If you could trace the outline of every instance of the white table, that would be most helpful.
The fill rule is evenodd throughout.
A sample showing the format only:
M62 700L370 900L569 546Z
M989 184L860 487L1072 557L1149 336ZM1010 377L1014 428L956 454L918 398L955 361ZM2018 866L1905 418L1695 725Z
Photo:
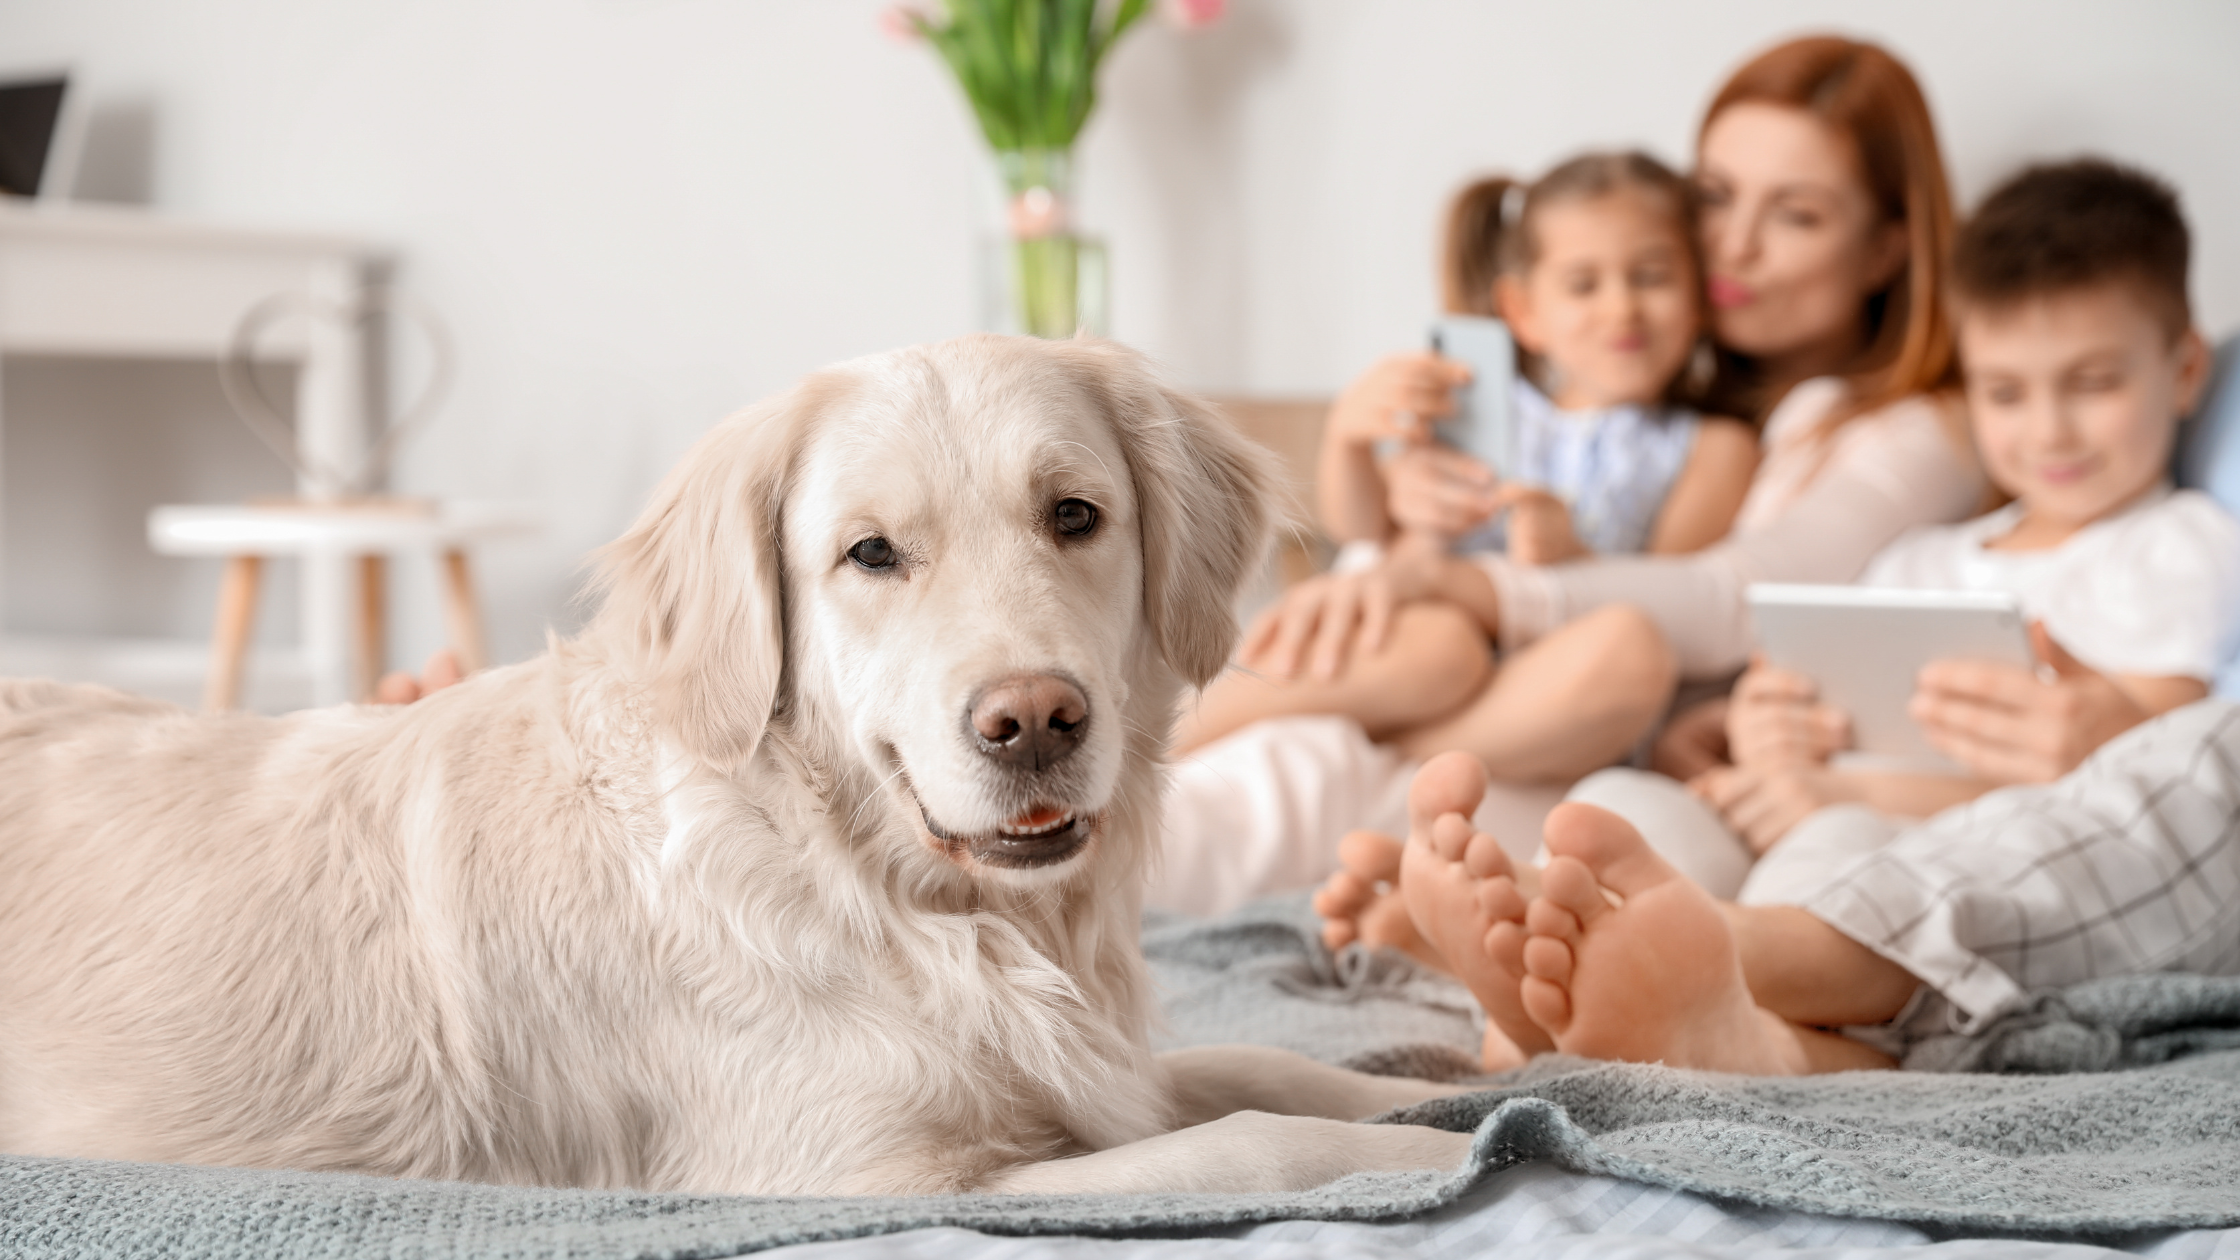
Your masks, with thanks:
M440 560L448 641L463 672L472 674L489 664L480 613L469 570L468 547L490 538L533 532L540 522L532 506L498 503L382 500L321 506L264 504L158 507L149 515L148 536L151 548L164 555L217 557L228 561L203 697L206 710L225 710L238 705L264 558L278 555L309 563L338 556L357 566L357 609L349 699L372 696L385 660L386 559L399 553L422 552Z
M364 311L359 297L384 282L391 262L381 249L345 237L222 227L172 220L125 208L34 205L0 197L0 354L220 361L243 314L276 294L301 293L332 312ZM341 316L276 324L259 353L298 364L295 424L299 448L311 466L355 467L370 441L378 344L373 317ZM351 639L358 598L346 556L314 555L305 557L300 581L302 650L260 658L257 670L307 676L310 702L328 705L349 699L352 687ZM32 641L0 630L0 672L63 673L129 686L182 670L198 678L206 660L201 643ZM305 484L298 491L311 496L323 489Z

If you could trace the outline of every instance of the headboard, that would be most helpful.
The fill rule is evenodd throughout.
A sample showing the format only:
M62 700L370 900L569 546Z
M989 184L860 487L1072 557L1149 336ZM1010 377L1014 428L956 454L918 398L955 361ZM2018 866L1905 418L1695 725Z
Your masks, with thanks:
M2213 377L2200 406L2181 428L2173 472L2179 485L2203 490L2214 497L2229 511L2240 517L2240 334L2234 334L2218 346ZM2217 694L2240 700L2240 634L2236 632L2217 681Z

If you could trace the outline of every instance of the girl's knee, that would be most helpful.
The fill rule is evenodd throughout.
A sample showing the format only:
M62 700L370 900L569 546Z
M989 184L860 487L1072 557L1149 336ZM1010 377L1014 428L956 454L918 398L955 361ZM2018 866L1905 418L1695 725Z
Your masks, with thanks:
M1458 607L1438 600L1407 604L1396 612L1389 650L1404 653L1422 671L1458 684L1482 683L1492 672L1493 661L1489 639L1474 617Z
M1656 697L1660 705L1678 682L1677 660L1657 624L1646 614L1631 605L1609 605L1595 611L1575 623L1592 644L1591 654L1601 666L1614 672L1629 693Z

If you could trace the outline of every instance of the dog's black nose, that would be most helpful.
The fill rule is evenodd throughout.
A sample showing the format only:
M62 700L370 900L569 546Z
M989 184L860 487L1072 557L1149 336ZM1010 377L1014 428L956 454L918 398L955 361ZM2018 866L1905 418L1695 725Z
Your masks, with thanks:
M1015 676L983 688L970 702L967 725L980 753L1003 764L1036 771L1047 769L1073 753L1084 736L1089 717L1088 702L1075 684L1051 674Z

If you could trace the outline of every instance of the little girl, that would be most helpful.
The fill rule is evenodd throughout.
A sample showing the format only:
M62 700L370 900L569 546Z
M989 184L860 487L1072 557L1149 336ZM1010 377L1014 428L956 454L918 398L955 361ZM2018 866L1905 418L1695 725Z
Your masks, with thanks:
M1458 747L1475 753L1507 781L1569 780L1618 758L1662 710L1670 683L1661 646L1644 646L1639 703L1603 716L1545 712L1543 684L1581 661L1536 660L1530 670L1494 667L1485 622L1471 613L1473 587L1487 586L1469 554L1504 547L1511 559L1550 565L1598 551L1684 552L1703 548L1726 534L1755 470L1756 435L1739 421L1700 416L1685 404L1704 325L1703 278L1689 188L1679 176L1642 153L1593 153L1566 161L1531 186L1496 177L1466 187L1450 212L1445 280L1449 310L1504 317L1521 351L1514 401L1516 465L1509 480L1430 437L1429 422L1452 411L1451 390L1469 379L1464 365L1426 353L1387 358L1336 402L1325 435L1318 482L1326 528L1349 547L1337 572L1298 585L1249 629L1235 670L1211 685L1177 731L1178 754L1269 716L1341 714L1413 760ZM1439 465L1440 537L1403 536L1392 520L1376 448L1398 440ZM1604 613L1614 636L1645 629L1622 608Z
M1703 366L1702 297L1689 190L1681 178L1645 154L1591 153L1564 162L1531 186L1499 176L1469 185L1457 196L1449 215L1445 285L1448 310L1505 318L1521 350L1513 401L1515 464L1505 485L1474 459L1443 447L1428 453L1446 475L1441 506L1462 551L1507 550L1513 560L1550 564L1597 551L1673 553L1697 550L1727 533L1755 465L1755 436L1737 421L1702 418L1689 408L1693 368ZM1320 481L1327 524L1341 542L1384 544L1398 531L1385 509L1388 488L1375 466L1376 451L1396 439L1429 445L1424 419L1451 409L1433 397L1427 414L1418 402L1465 378L1457 365L1428 356L1398 356L1340 403L1325 434ZM1357 545L1348 557L1375 557L1374 549Z

